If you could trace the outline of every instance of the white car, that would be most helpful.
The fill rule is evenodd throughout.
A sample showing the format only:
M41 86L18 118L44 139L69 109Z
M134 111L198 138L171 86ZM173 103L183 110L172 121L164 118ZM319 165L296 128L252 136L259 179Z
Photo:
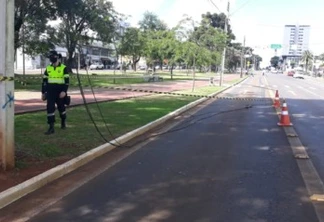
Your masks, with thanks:
M100 69L104 69L104 65L99 63L93 63L95 64L91 64L89 68L91 70Z
M296 72L297 73L293 74L293 78L301 79L305 79L305 75L304 75L300 73Z

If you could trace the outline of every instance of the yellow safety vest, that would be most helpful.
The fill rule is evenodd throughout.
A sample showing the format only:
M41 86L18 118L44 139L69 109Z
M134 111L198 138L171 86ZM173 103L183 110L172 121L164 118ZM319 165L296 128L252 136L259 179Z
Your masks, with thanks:
M53 84L64 84L65 82L64 78L69 76L67 75L69 74L64 74L64 70L66 66L62 64L59 65L61 66L57 66L54 70L54 66L51 65L47 66L46 70L48 75L48 83Z

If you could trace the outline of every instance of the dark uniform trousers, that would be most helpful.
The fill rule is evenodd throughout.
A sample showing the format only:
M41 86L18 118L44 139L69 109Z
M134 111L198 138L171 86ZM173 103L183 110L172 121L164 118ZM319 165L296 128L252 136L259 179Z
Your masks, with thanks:
M48 124L53 124L55 121L55 104L56 104L60 114L60 118L64 121L66 118L66 110L63 98L59 98L60 93L65 90L65 84L48 84L47 93L46 98L47 96L47 118Z

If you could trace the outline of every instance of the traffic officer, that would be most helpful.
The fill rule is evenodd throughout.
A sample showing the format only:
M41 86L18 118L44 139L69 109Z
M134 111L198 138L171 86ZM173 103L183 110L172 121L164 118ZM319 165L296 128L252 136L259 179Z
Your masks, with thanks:
M49 58L51 64L47 66L43 76L42 91L42 99L43 101L47 100L47 122L49 125L49 129L44 133L47 135L53 134L55 132L54 128L55 118L55 104L56 104L60 114L61 122L61 129L66 129L66 112L65 103L67 96L67 92L69 84L69 73L72 71L60 62L62 55L57 53L56 51L50 51L48 58Z

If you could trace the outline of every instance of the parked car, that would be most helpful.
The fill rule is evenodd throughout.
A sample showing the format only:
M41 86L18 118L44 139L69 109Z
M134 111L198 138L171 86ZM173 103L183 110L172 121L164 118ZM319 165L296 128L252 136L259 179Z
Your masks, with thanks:
M288 76L293 76L295 73L295 71L288 71L288 75L287 73Z
M137 68L140 70L146 70L147 67L143 65L142 65Z
M100 69L104 69L104 65L100 63L93 63L95 64L91 64L89 68L91 70L93 70L98 69L96 70Z

